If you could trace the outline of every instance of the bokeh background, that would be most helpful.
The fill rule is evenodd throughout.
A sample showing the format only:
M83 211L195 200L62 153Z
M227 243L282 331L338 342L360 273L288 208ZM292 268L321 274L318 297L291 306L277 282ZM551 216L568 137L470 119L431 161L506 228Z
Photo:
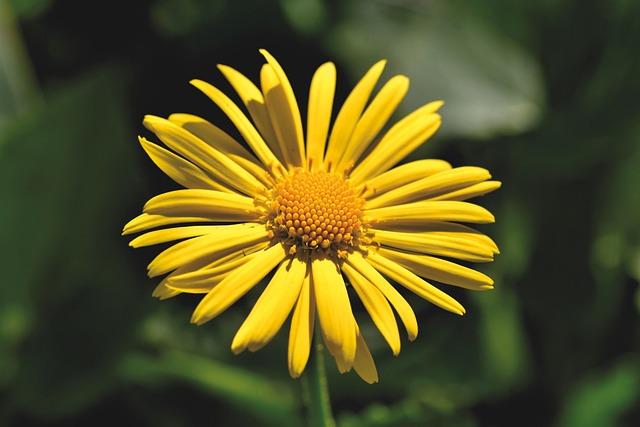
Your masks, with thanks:
M368 386L353 374L339 375L331 366L329 381L339 427L392 426L520 426L595 427L640 425L639 291L640 253L640 2L629 0L462 1L458 0L302 0L256 1L156 0L138 1L0 0L0 382L0 426L87 426L304 425L299 381L289 379L286 368L286 332L257 354L231 355L230 340L257 296L257 291L219 318L199 328L187 323L197 299L184 296L161 303L149 296L156 283L146 278L144 267L158 249L132 251L119 231L150 196L177 187L146 158L137 141L143 114L195 113L235 131L214 105L186 83L192 78L206 79L232 93L214 66L226 62L258 79L259 47L268 47L286 68L301 105L305 105L310 77L319 63L334 59L339 69L338 99L342 101L359 76L378 58L390 59L385 75L407 74L413 83L399 115L431 99L446 99L442 131L412 157L439 157L458 165L483 165L505 184L501 190L479 201L496 213L497 223L484 228L503 250L494 264L480 267L497 281L495 292L453 292L469 309L462 319L412 298L421 326L421 336L394 359L368 321L364 331L378 365L380 384Z

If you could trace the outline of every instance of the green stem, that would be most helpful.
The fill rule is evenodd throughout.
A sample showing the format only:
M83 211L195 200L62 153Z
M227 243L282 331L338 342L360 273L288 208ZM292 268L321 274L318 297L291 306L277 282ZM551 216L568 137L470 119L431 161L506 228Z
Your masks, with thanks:
M310 427L335 427L336 425L332 414L324 357L324 347L318 334L316 334L313 347L314 349L302 380L304 394L304 398L306 405L308 422Z

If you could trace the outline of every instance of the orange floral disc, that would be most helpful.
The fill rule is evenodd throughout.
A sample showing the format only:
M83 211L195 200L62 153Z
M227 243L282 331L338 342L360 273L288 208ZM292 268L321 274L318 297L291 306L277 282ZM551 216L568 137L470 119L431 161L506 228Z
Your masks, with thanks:
M296 172L278 184L276 188L273 223L277 235L288 237L294 248L299 247L311 250L332 248L338 250L351 246L361 231L361 208L363 200L357 196L352 186L340 175L323 172L310 172L301 170Z

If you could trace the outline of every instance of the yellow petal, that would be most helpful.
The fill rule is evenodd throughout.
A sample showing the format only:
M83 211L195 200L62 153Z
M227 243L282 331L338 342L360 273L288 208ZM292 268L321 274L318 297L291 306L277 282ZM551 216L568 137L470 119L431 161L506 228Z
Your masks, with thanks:
M261 70L261 84L265 100L280 152L284 163L290 167L298 166L305 159L300 159L301 153L297 144L296 130L293 122L291 118L288 101L285 91L277 75L272 66L268 64L264 64Z
M164 279L153 289L152 296L157 298L161 300L165 300L176 296L182 293L181 292L171 288L167 286L168 280Z
M269 246L267 241L251 247L255 249L243 249L240 251L234 251L233 254L241 254L241 256L228 258L225 262L218 262L213 266L208 265L200 269L181 274L172 274L170 280L171 284L182 285L192 284L195 285L205 283L209 278L226 274L242 265L256 255L260 251L265 249Z
M236 140L225 132L205 119L195 115L186 113L174 113L169 116L168 120L185 129L213 148L222 152L229 157L234 156L238 156L256 163L259 161Z
M499 249L495 242L489 237L474 229L461 224L446 222L431 222L416 225L406 224L379 224L380 228L392 231L406 233L429 233L430 235L456 238L468 240L474 244L489 248L495 254L499 254Z
M304 370L308 361L313 338L314 323L315 317L315 300L313 292L311 288L311 274L308 272L303 281L291 322L291 326L288 347L288 364L289 372L292 378L298 378Z
M350 367L353 362L356 350L356 342L354 320L349 299L343 278L335 262L327 258L315 258L312 262L312 274L313 286L320 324L327 340L328 345L336 348L344 360L345 364Z
M364 184L363 197L368 199L409 183L445 170L451 169L451 165L446 161L434 159L422 159L401 165L375 177L368 181Z
M167 288L179 293L196 294L205 294L209 292L212 288L221 282L224 278L228 276L229 272L214 276L209 277L207 281L195 282L176 282L169 280L165 283Z
M428 103L419 109L422 113L434 113L438 112L440 108L444 105L444 101L440 100L436 100Z
M337 172L342 172L346 170L350 170L386 123L406 94L409 87L409 80L406 76L398 75L390 79L381 89L364 112L362 116L357 123L340 160L335 170Z
M488 247L495 254L499 254L500 252L496 243L488 236L472 228L459 224L442 222L444 223L434 223L429 226L430 233L445 236L450 236L472 241L477 244Z
M324 170L323 162L328 130L330 125L336 81L336 69L334 63L328 62L319 67L312 78L309 95L307 118L307 163L312 171Z
M423 106L399 121L386 133L375 147L358 165L350 175L353 182L359 184L376 175L385 172L421 145L436 132L441 123L441 117L433 112L434 106L440 104L436 102Z
M161 194L150 199L144 206L145 213L169 216L183 216L206 217L216 221L235 222L256 220L260 215L255 206L253 199L235 193L225 193L213 190L191 189L177 190Z
M307 260L295 256L292 260L285 259L281 264L234 337L231 347L232 351L237 354L243 351L247 348L251 351L256 351L268 343L279 331L298 299L304 278L307 272Z
M369 228L369 232L373 234L373 238L374 242L387 246L411 251L439 256L455 258L473 262L488 262L493 260L494 252L490 246L478 242L474 239L467 239L462 236L451 233L447 234L435 232L399 232L384 230L378 230Z
M251 245L233 250L231 250L220 253L218 257L213 261L208 262L207 264L201 267L207 269L216 267L221 266L230 262L246 256L255 252L258 252L263 250L270 246L268 241L262 241Z
M162 282L166 288L179 293L206 293L225 278L226 276L236 268L242 265L255 256L257 252L264 250L269 246L269 241L264 241L257 244L251 245L238 250L231 249L218 254L219 258L211 262L209 258L201 259L178 268L165 277ZM219 274L210 274L213 269Z
M150 142L143 137L139 137L139 142L154 163L166 174L176 182L182 186L188 188L212 189L225 192L233 192L229 188L215 181L199 168L192 163L173 153L157 145Z
M217 231L223 230L234 225L229 226L227 225L214 226L208 225L210 226L192 226L178 227L153 231L143 234L132 240L128 245L135 248L154 245L168 242L178 240L214 233Z
M168 286L169 280L173 277L177 275L183 274L194 271L200 268L207 263L206 261L200 260L196 260L196 261L188 263L180 267L169 274L159 283L153 291L152 296L163 300L179 295L181 292L177 290L173 289Z
M236 140L213 124L204 119L194 115L182 113L174 113L169 116L170 121L182 127L194 135L213 148L221 152L255 177L264 184L270 185L268 173L255 157L255 156L248 151Z
M282 167L282 165L269 148L258 132L248 119L237 106L223 93L218 89L211 85L201 80L192 80L190 83L200 90L207 96L226 114L236 127L258 158L269 171Z
M222 152L207 144L189 131L168 120L159 117L146 115L142 124L154 133L170 148L190 160L218 181L249 195L254 195L260 190L265 191L265 186L246 170L241 167Z
M291 164L291 155L287 146L287 142L276 129L278 124L278 113L277 106L286 103L284 91L272 67L268 64L263 64L260 74L260 78L261 86L271 126L274 130L275 140L272 149L279 159L287 166Z
M491 177L490 172L483 168L466 166L443 171L407 184L387 192L375 198L369 199L365 204L364 209L370 209L393 205L402 204L418 200L426 199L436 195L445 193L475 184L486 180Z
M168 281L167 286L172 289L182 292L189 293L206 293L225 278L230 273L256 256L258 252L254 252L245 256L238 258L217 266L209 268L204 268L194 271L176 275L172 274Z
M356 270L347 264L341 268L350 282L376 326L389 345L394 355L398 355L401 348L400 338L396 321L392 309L384 295L368 280Z
M447 284L474 290L484 290L493 288L493 280L484 274L477 271L446 260L421 254L409 253L389 248L380 248L379 254L423 277Z
M282 98L278 95L274 103L271 103L269 97L265 95L273 126L277 136L286 142L286 147L290 164L294 166L303 167L305 159L305 150L301 116L294 92L288 79L283 69L274 57L264 49L259 49L260 53L264 56L274 73L282 90Z
M185 217L175 216L153 215L145 213L142 213L128 222L123 229L122 235L126 235L135 233L149 229L180 223L205 222L209 222L213 221L212 219L203 217Z
M259 88L244 75L231 67L224 65L218 65L218 68L236 91L249 113L256 126L268 145L281 162L283 161L269 115L263 95Z
M348 372L352 369L353 365L353 360L349 364L346 360L339 346L337 346L330 341L328 341L327 337L321 327L323 342L325 347L333 358L336 363L336 367L341 374Z
M374 268L365 260L361 253L355 251L350 253L345 264L341 267L347 272L357 271L371 283L378 288L391 304L397 312L407 331L409 340L413 341L417 337L418 331L418 324L414 313L411 307L408 303L390 283Z
M382 256L378 253L370 252L367 258L368 262L379 271L393 280L430 302L446 310L456 314L463 315L465 311L464 307L454 299L445 293L430 284L407 269L395 262Z
M253 102L256 102L264 105L264 100L262 94L258 88L252 81L240 72L229 66L221 64L217 65L218 70L222 73L235 90L245 106L247 106Z
M354 88L345 101L336 118L330 137L324 163L329 171L333 171L338 164L343 154L348 142L372 92L386 64L386 60L382 60L373 65Z
M356 372L363 380L369 384L377 383L379 379L375 363L368 347L361 334L357 333L357 346L356 355L354 360L353 367Z
M221 313L234 303L257 284L261 280L276 266L286 257L286 251L282 244L278 243L261 252L251 260L230 274L221 282L210 291L200 302L193 313L191 322L200 325L212 319Z
M484 195L496 190L501 187L501 181L486 181L460 189L442 194L435 197L431 197L430 200L446 200L463 201L472 198Z
M241 249L243 248L269 239L269 233L264 226L260 226L248 227L236 227L213 234L197 237L177 243L160 253L148 266L148 273L149 277L154 277L168 272L190 262L205 258L213 259L217 256Z
M322 338L324 347L329 353L333 358L336 364L336 367L341 375L352 370L353 364L352 360L349 364L346 360L340 348L328 341L326 335L322 332ZM320 330L322 331L321 327Z
M485 209L477 205L465 202L451 201L421 201L417 202L366 210L364 211L365 221L371 224L386 223L384 224L413 225L421 225L436 221L455 221L477 223L491 223L495 221L493 215Z

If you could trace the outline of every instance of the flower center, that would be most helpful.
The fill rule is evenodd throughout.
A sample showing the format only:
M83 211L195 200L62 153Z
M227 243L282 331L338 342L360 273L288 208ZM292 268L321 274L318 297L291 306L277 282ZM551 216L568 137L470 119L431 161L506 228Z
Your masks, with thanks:
M322 172L298 171L276 185L274 201L274 210L272 222L276 234L291 244L293 253L298 247L309 250L332 249L339 252L353 246L362 228L360 217L363 200L357 196L352 186L339 175Z

